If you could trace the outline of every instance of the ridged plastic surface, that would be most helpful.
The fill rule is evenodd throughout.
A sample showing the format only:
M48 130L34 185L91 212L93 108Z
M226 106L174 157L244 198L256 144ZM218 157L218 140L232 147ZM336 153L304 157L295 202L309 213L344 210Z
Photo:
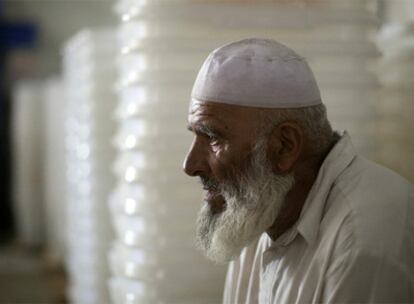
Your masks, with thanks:
M381 145L378 151L378 160L397 171L412 181L414 181L414 137L412 133L414 125L412 117L412 113L414 113L414 105L412 96L414 96L414 68L413 64L414 56L414 14L412 23L400 24L394 23L384 25L378 36L378 45L384 55L379 62L378 67L378 76L383 86L379 104L380 122L379 126L381 135Z
M114 29L91 29L81 31L67 42L63 50L63 65L64 83L67 102L65 126L66 134L65 138L67 158L66 168L68 201L67 202L67 218L68 248L66 262L69 275L69 284L68 293L71 302L80 304L93 303L110 303L107 281L109 276L109 269L107 261L107 252L114 235L109 216L109 209L107 203L110 190L114 187L115 181L111 171L111 165L114 159L114 150L111 142L115 132L115 123L113 119L113 113L115 106L114 82L116 77L115 62L116 50Z
M13 106L12 127L11 125L12 137L13 165L12 169L13 183L13 211L15 219L17 237L23 244L38 246L44 243L45 237L44 212L42 186L43 179L42 162L42 136L43 132L42 125L42 100L43 84L38 81L28 80L16 83L13 89L12 96Z
M67 239L67 222L66 205L67 201L66 176L65 149L64 126L65 114L64 110L66 103L63 92L63 83L60 77L49 78L44 84L43 95L43 115L44 149L43 157L44 171L44 195L45 209L46 239L49 256L56 262L62 263L66 253Z

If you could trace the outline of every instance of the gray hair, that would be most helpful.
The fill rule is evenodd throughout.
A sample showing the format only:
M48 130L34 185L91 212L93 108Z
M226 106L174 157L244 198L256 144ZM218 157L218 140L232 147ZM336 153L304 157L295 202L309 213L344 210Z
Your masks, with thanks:
M275 127L281 123L287 121L296 122L302 129L305 135L311 142L315 143L314 148L314 153L319 154L326 153L329 149L334 139L334 133L327 117L327 111L324 104L320 104L314 106L299 108L280 109L268 111L264 110L262 113L262 123L259 131L262 135L267 134Z

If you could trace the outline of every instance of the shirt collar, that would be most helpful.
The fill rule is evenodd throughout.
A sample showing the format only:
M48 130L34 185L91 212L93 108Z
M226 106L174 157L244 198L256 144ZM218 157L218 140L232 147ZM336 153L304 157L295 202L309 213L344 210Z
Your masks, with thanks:
M298 232L302 235L309 245L313 245L316 241L322 216L326 201L331 189L337 178L352 161L355 157L356 153L348 133L344 131L340 139L326 157L320 168L316 179L308 195L301 213L297 226Z
M309 192L300 215L299 219L294 226L279 237L272 245L275 246L286 246L300 233L309 245L313 245L316 241L323 212L327 198L336 179L352 161L356 155L356 153L351 141L350 137L345 130L338 141L326 157L320 168L316 179Z

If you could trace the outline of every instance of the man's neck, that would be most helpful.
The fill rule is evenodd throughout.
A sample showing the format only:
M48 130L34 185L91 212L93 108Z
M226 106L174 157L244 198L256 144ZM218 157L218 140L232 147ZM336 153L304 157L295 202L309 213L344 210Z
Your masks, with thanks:
M291 228L298 220L309 193L317 177L320 168L324 160L330 151L340 138L338 134L334 132L332 139L331 145L318 157L309 160L298 167L295 173L295 183L291 190L287 194L283 205L276 219L270 228L266 231L270 238L274 241L285 232Z
M266 231L271 239L274 241L285 232L289 229L296 223L299 218L307 197L310 190L315 180L317 175L317 171L312 174L308 174L306 177L302 175L302 179L295 179L295 184L292 189L288 192L286 196L285 201L280 211L278 216L271 227Z

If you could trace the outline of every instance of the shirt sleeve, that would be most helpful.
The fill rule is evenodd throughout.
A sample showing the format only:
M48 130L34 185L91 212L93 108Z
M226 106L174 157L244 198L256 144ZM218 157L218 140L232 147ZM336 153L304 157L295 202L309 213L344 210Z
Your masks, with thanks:
M404 266L396 259L392 259L377 253L366 252L359 250L354 250L343 254L334 260L330 267L328 268L323 296L323 303L414 303L414 278Z

